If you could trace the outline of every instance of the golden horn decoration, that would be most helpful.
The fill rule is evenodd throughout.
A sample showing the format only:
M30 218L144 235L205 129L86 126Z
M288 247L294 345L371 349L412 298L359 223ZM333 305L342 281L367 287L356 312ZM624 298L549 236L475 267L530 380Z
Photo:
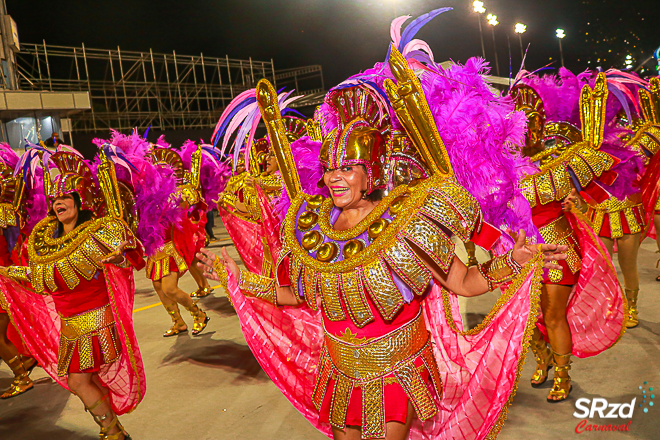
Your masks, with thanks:
M12 202L12 206L15 212L19 212L22 207L25 198L26 192L25 193L26 185L21 174L19 174L12 178L15 179L15 184L14 197Z
M607 81L604 73L599 73L594 86L593 91L589 85L585 85L582 89L580 99L580 107L582 127L582 134L583 140L588 142L595 147L599 148L603 142L605 122L606 103L608 95Z
M647 123L656 124L660 124L660 79L656 78L650 79L649 90L639 89L639 98L640 104L644 118Z
M307 135L309 136L311 140L316 141L323 141L322 131L319 123L313 119L308 119L306 126Z
M451 164L444 144L440 136L419 80L409 67L407 61L396 48L392 47L389 64L397 84L387 78L385 85L389 99L399 119L413 143L433 174L453 175Z
M98 167L97 172L98 181L106 203L107 215L111 216L117 219L123 219L123 207L119 191L119 187L117 182L114 164L109 160L103 151L100 151L100 155L101 163Z
M198 145L197 150L192 154L191 158L190 171L186 172L188 181L194 189L199 189L200 184L201 168L202 153L202 149L201 145Z
M274 150L284 184L289 197L292 201L302 191L298 173L286 133L279 107L277 94L274 88L269 81L265 79L261 79L258 83L256 89L256 97L262 117L266 126L271 144L271 146Z

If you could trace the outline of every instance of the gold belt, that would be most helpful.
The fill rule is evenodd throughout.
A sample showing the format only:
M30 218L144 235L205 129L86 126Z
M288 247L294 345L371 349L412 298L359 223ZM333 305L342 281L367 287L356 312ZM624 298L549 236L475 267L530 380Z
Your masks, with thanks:
M346 342L331 335L326 332L325 339L327 349L331 359L337 370L349 377L359 381L367 381L384 375L391 371L401 362L407 360L421 351L428 341L428 332L420 312L417 317L407 324L385 335L365 343L357 345Z
M68 339L76 339L89 333L97 331L114 323L114 316L110 304L72 317L61 317L62 325L60 333Z
M572 273L576 273L580 269L582 261L578 252L579 246L571 226L567 218L563 215L544 226L539 228L539 232L546 243L568 246L566 262ZM550 269L548 276L551 282L558 282L564 277L561 270Z
M438 398L442 393L442 385L437 365L432 350L430 338L420 311L416 318L407 324L379 338L358 344L349 343L326 333L324 349L321 356L317 373L317 380L312 399L315 406L319 410L327 393L331 393L332 397L329 419L332 426L343 429L345 425L348 407L353 389L359 387L362 391L362 439L381 438L385 437L385 386L389 378L396 379L408 397L418 417L422 420L427 420L437 415L437 407L429 386L432 385ZM428 384L421 373L427 369L430 379ZM334 385L330 387L330 379L334 379Z
M104 363L108 364L117 360L121 351L117 338L113 313L110 304L72 317L64 317L60 316L62 324L58 360L58 376L67 375L75 350L78 349L79 366L80 371L94 367L93 336L97 337L99 341Z

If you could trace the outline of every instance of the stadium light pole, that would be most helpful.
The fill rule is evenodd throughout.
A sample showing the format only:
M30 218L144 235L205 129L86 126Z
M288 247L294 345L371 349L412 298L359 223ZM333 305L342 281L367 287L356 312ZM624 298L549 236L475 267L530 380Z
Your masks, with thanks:
M565 36L565 31L562 29L557 29L556 31L556 35L558 39L559 43L560 52L561 64L563 68L564 66L564 58L563 54L562 41Z
M492 14L487 15L488 23L491 27L493 42L494 46L495 60L497 76L500 76L500 71L498 59L497 49L494 29L499 23L497 19L497 15Z
M521 23L516 23L514 29L515 33L517 33L519 37L520 46L521 50L521 56L524 60L524 52L522 40L522 34L525 33L527 28L525 24Z
M482 51L483 58L486 59L485 47L481 19L481 15L486 12L483 1L475 0L473 3L473 9L477 14L481 41Z

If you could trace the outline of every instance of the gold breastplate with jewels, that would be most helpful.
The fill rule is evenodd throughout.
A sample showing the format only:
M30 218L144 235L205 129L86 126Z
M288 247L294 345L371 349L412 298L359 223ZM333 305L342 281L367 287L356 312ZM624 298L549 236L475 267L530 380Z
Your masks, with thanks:
M294 291L305 298L310 307L317 309L317 297L321 298L325 314L332 321L346 320L345 309L355 325L362 328L374 319L364 293L367 293L384 319L391 321L406 301L395 280L400 281L409 294L422 295L428 287L433 275L416 252L422 251L443 270L448 270L453 260L455 246L450 235L456 235L465 242L481 224L481 212L477 201L452 178L432 177L413 186L403 185L397 187L376 206L372 212L353 228L343 231L333 230L331 216L337 213L331 199L301 194L294 199L285 219L282 251L280 261L289 255L289 272Z
M53 238L58 226L58 222L56 216L49 216L36 225L28 241L28 250L32 285L38 293L57 290L55 279L55 270L58 270L69 289L75 288L80 283L80 276L89 282L98 270L102 270L103 266L100 260L108 254L108 250L112 251L120 246L124 242L128 242L127 249L135 248L136 244L135 239L124 222L115 218L107 217L91 220L77 227L69 233L61 237Z

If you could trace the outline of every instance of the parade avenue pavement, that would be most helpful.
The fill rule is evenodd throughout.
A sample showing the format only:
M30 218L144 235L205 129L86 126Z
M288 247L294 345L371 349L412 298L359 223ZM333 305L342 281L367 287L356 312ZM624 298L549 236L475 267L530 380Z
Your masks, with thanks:
M136 275L136 289L134 324L146 370L147 392L144 400L136 410L120 419L134 440L277 440L310 440L326 438L302 417L271 382L252 355L241 333L238 319L224 293L219 288L199 303L212 317L207 328L198 338L189 333L169 338L161 337L172 323L143 271ZM639 298L640 326L628 331L616 346L594 358L574 359L572 372L573 389L567 401L555 404L546 403L546 398L551 386L552 371L546 384L536 390L528 383L535 366L534 355L529 352L506 423L498 439L568 440L573 439L660 439L660 393L656 399L651 388L660 392L660 283L656 281L656 244L647 238L639 252L640 292ZM38 367L32 374L34 389L18 397L0 401L0 440L90 440L98 438L98 427L77 398L54 382ZM577 399L589 399L588 408L595 399L604 399L610 404L627 404L636 399L632 418L600 418L597 413L585 422L573 416ZM495 293L463 302L468 324L475 325L487 312L496 299ZM225 245L235 259L239 259L222 226L216 228L217 241L209 246L215 252ZM624 432L589 432L587 425L627 426ZM0 366L0 389L6 389L14 377L3 362ZM193 292L197 286L187 273L179 283L184 291ZM193 318L182 308L182 315L191 329Z

